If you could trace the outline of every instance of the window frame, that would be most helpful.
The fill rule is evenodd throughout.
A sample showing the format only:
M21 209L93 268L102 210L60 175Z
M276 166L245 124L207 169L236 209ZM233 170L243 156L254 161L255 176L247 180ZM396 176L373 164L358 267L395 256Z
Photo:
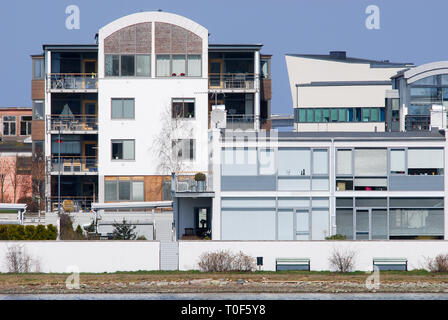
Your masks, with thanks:
M20 116L20 129L19 127L20 136L30 136L32 131L32 116ZM24 134L22 134L22 124L25 124L25 129L26 133ZM28 117L31 119L29 120L23 120L24 117Z
M17 136L17 116L13 115L14 116L8 115L3 115L2 120L3 128L2 132L4 137L5 136ZM11 134L11 124L14 124L14 134ZM8 132L9 133L5 134L5 126L7 123L8 127ZM14 117L14 120L8 120L4 119L7 117Z
M194 98L190 98L184 97L186 98L172 98L171 101L171 118L174 119L178 119L187 120L189 119L194 120L196 117L196 99ZM185 116L185 112L186 100L193 100L193 115L194 116L190 117ZM174 108L174 104L175 102L178 103L182 103L182 111L183 115L181 116L175 116ZM175 100L179 100L180 101L175 101Z
M111 98L111 120L135 120L135 98ZM131 118L124 117L124 101L126 100L133 101L133 117ZM121 101L121 118L113 117L113 103L114 99L116 101Z
M114 183L115 187L115 195L114 199L106 199L105 202L123 202L127 201L132 202L145 201L145 186L144 179L142 179L142 176L120 176L112 177L104 177L104 184L106 189L106 183ZM129 182L129 195L130 193L129 199L120 199L120 190L119 186L120 182ZM143 199L135 199L134 194L134 183L142 183L143 187ZM105 189L105 198L107 193Z
M135 161L136 150L135 147L135 139L111 139L111 160L114 161L118 162L121 161ZM122 144L122 154L123 152L123 142L125 141L132 141L134 145L133 152L133 158L131 159L126 159L122 158L116 159L113 157L113 144L121 142Z

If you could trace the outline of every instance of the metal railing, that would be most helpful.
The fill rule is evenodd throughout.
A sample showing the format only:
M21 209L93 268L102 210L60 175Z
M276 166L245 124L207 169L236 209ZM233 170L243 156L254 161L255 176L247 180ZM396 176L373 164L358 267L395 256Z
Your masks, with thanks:
M177 172L174 177L174 190L177 192L208 192L212 191L211 180L211 174L205 173L206 177L205 181L195 181L194 177L197 172Z
M89 212L91 208L91 205L94 200L93 196L64 196L60 195L60 204L61 212ZM47 211L56 212L58 211L58 196L52 196L47 198Z
M255 89L255 74L251 73L209 73L209 88L232 89Z
M430 116L428 115L406 115L405 118L405 127L406 131L428 131L430 128Z
M93 131L98 130L98 117L95 115L47 115L47 128L50 130L73 131Z
M47 167L49 172L56 173L66 173L87 172L96 173L98 169L98 162L97 157L93 156L61 156L59 162L58 155L54 155L47 158Z
M48 88L51 89L67 90L86 89L97 89L97 80L98 76L97 73L53 73L48 75Z

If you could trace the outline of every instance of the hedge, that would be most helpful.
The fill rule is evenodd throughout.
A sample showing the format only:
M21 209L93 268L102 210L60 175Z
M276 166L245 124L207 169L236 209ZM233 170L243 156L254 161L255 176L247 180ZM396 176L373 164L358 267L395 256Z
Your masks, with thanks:
M0 225L0 240L56 240L58 233L57 228L52 225L46 225L48 226L40 225L36 226L32 225L22 226L24 225Z

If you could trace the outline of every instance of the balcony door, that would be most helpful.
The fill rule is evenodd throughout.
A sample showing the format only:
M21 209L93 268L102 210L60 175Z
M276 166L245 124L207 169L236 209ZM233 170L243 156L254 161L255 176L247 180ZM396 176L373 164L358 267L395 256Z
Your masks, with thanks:
M224 62L223 59L210 59L209 62L209 87L212 88L223 88L223 77L222 79L223 71L223 66Z
M84 74L83 80L84 78L84 88L87 89L94 89L96 88L97 80L97 60L85 59L83 60L82 69L82 70Z
M84 59L83 62L83 73L88 74L92 74L92 73L96 74L97 72L97 62L96 60L88 59Z
M83 167L84 171L88 171L93 170L97 167L96 163L97 155L97 141L83 141L82 156L83 159L86 159L83 161Z
M84 130L94 130L96 129L97 119L97 102L92 100L85 100L87 101L83 101L83 126Z

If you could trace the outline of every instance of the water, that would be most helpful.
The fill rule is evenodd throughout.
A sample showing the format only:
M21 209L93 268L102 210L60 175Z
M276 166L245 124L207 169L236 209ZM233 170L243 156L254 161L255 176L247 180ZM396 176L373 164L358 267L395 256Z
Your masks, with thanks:
M0 294L0 300L448 300L448 293L345 293L341 294L307 293L259 293L255 294L245 293L219 293L215 294L211 293L184 293L162 294L150 293L136 294L132 293L130 294L38 294L34 295L22 294Z

